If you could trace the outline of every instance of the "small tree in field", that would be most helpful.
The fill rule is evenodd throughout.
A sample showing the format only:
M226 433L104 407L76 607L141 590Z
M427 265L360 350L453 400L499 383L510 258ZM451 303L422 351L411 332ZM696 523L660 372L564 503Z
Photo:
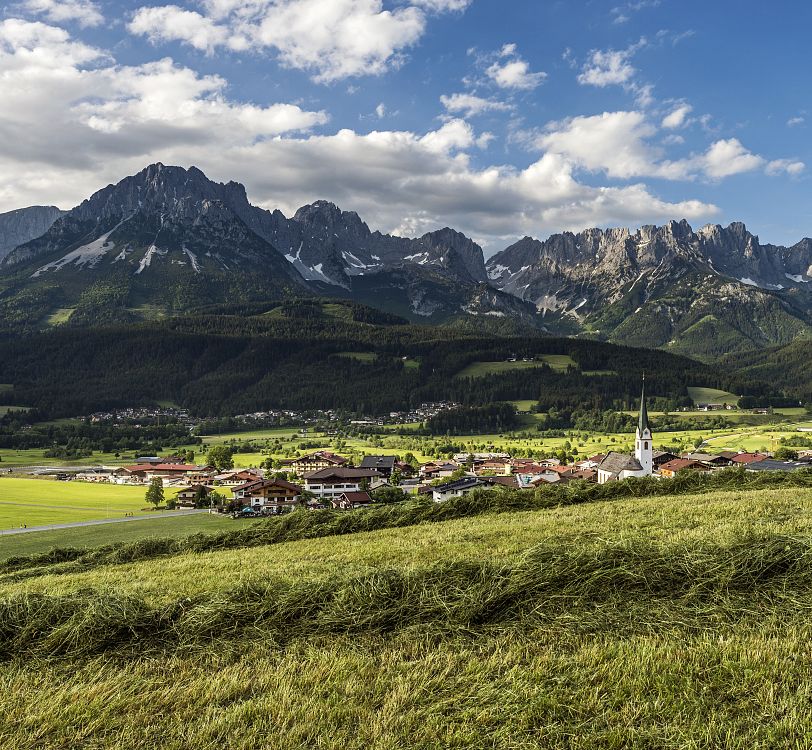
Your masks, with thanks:
M223 471L233 469L234 465L233 456L233 452L231 448L225 445L215 445L210 448L207 455L207 462L219 471Z
M164 501L164 493L162 481L161 479L156 477L152 479L149 487L146 493L146 501L155 506L156 510Z

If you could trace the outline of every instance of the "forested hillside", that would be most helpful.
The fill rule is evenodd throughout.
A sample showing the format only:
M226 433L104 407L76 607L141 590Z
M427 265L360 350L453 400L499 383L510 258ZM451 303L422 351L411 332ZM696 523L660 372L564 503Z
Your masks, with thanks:
M463 329L414 326L351 303L345 305L334 302L302 307L240 308L240 314L206 314L142 324L85 329L59 328L26 337L6 336L0 344L0 404L26 406L49 418L84 414L101 409L172 402L199 416L224 416L266 409L338 409L356 413L383 414L429 401L449 400L472 406L517 399L539 400L539 409L598 410L632 407L639 394L641 372L646 371L653 403L669 409L691 404L686 388L695 384L758 397L772 392L763 382L738 377L733 369L720 369L659 351L634 349L588 340L549 338L538 335L502 337L470 333ZM478 377L458 377L463 369L476 362L503 362L526 359L530 365ZM573 364L564 369L551 367L542 358L565 354Z

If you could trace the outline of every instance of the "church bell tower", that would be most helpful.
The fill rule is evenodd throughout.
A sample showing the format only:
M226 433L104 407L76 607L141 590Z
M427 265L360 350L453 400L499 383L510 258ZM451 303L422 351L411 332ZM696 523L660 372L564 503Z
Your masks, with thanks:
M646 400L645 383L645 375L643 375L643 380L639 418L636 432L635 451L635 457L638 461L643 469L646 475L653 475L653 450L652 433L649 425Z

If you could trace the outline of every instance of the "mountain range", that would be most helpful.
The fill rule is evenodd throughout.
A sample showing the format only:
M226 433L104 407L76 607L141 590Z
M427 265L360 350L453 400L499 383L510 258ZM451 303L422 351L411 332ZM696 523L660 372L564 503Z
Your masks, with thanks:
M321 200L301 208L291 217L251 205L242 184L212 182L199 170L154 164L114 185L107 185L69 212L38 206L0 215L0 327L9 330L31 330L59 323L75 326L107 322L126 322L180 314L213 303L243 303L312 296L349 298L417 321L534 329L554 333L587 336L639 346L664 348L706 358L789 343L812 334L812 240L805 239L790 247L763 244L740 223L692 229L685 220L633 230L620 228L556 234L543 241L528 236L486 260L480 245L449 227L413 239L373 232L357 214Z

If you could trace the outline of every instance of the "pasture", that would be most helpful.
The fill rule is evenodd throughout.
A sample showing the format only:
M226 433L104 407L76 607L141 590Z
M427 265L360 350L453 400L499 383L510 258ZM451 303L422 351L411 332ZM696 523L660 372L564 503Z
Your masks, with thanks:
M689 396L693 400L695 404L706 403L716 403L721 404L725 403L737 405L740 397L734 394L721 390L704 387L688 387Z
M35 526L124 517L125 513L141 514L144 508L145 488L76 482L60 482L51 480L10 478L2 477L0 481L0 529L16 528L24 523L28 526Z

